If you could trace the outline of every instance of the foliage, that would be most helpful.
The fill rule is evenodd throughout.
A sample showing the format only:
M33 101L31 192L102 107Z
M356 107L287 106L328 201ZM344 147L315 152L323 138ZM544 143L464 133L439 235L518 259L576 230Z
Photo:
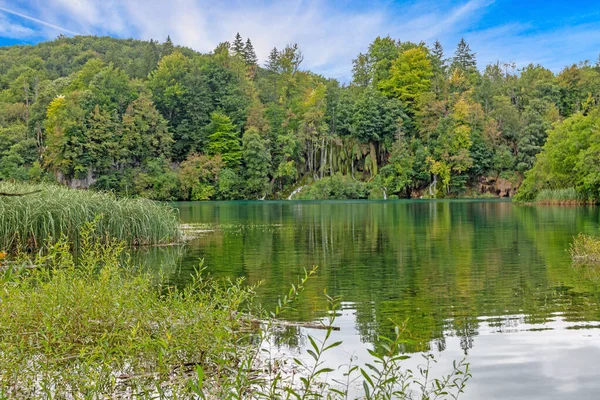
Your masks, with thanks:
M369 194L369 185L363 182L354 180L350 177L338 174L318 180L301 191L296 198L302 200L355 199L366 199Z
M562 189L575 188L574 193L570 195L570 200L589 201L597 201L600 197L600 158L600 132L597 127L600 122L600 110L595 110L586 115L578 113L555 125L549 133L547 141L542 151L537 157L534 167L527 173L517 198L523 201L531 201L544 189Z
M229 167L237 167L241 162L242 154L240 141L234 126L226 115L216 112L211 115L211 122L207 127L209 142L207 148L207 152L211 155L220 155L225 165Z
M261 138L259 131L255 128L251 127L243 134L243 158L245 166L246 176L245 182L248 198L256 197L260 198L266 195L268 188L268 170L270 162L270 156L264 139Z
M515 64L499 62L477 69L476 55L463 38L449 59L438 41L430 49L423 43L402 42L391 37L378 37L353 62L353 81L347 85L302 69L303 56L298 44L272 49L263 67L259 65L252 42L238 33L233 41L222 43L205 55L174 44L169 37L163 43L80 36L35 45L0 48L0 179L29 180L54 180L72 187L95 187L127 195L138 195L163 200L191 198L190 187L197 185L197 199L238 198L279 198L307 176L319 179L339 173L361 181L374 180L382 171L395 194L403 197L427 191L441 181L438 193L447 197L475 191L480 180L503 175L523 175L533 168L543 188L562 188L561 178L533 167L553 125L568 119L595 115L600 104L600 69L587 63L569 66L557 74L537 64L517 69ZM219 156L227 170L223 184L190 182L188 172L181 172L184 163L195 154ZM576 190L588 197L597 197L598 174L581 165ZM598 166L593 145L580 162ZM530 201L541 187L529 189L527 179L523 191ZM399 148L412 165L398 163ZM250 179L251 186L240 189L239 180ZM253 128L259 131L259 141L253 133L243 138ZM187 175L185 186L175 176Z

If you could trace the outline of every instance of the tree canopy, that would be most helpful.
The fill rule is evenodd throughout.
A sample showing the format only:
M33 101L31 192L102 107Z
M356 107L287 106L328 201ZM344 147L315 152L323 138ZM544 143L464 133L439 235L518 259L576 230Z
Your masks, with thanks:
M222 43L205 55L175 44L168 38L163 42L88 36L66 37L32 46L0 47L0 179L41 181L52 180L76 187L94 187L126 195L140 195L158 199L190 199L285 198L295 187L328 178L337 185L367 184L371 194L360 189L340 192L405 197L470 195L488 191L498 195L494 182L517 189L524 179L521 198L531 198L540 189L570 186L589 198L599 198L597 128L600 103L600 67L586 62L569 66L556 74L540 65L517 66L499 62L478 68L475 52L463 38L454 51L445 51L438 41L431 44L406 42L389 37L377 37L352 63L352 82L344 84L303 69L304 56L296 43L281 49L273 48L265 60L259 60L250 38L237 33L231 42Z

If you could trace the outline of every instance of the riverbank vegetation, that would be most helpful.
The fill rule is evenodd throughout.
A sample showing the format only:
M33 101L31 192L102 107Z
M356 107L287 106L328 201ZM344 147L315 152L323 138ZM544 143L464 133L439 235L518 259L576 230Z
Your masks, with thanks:
M549 132L548 138L541 153L537 157L534 167L528 172L521 188L515 198L520 201L537 201L573 204L597 203L600 198L600 128L600 110L596 108L588 111L578 113L556 124Z
M335 370L324 362L326 353L341 345L331 337L340 300L329 298L330 311L320 326L327 332L322 341L307 335L307 358L275 358L269 349L282 346L286 335L278 334L278 321L293 305L315 271L306 272L281 300L272 312L263 311L258 305L252 306L254 287L246 285L241 279L220 283L197 272L185 287L178 288L154 277L124 261L122 254L125 244L116 240L100 241L95 233L95 223L86 223L82 229L77 261L73 258L73 247L65 237L47 246L31 261L26 254L0 265L0 337L0 398L96 398L100 397L153 398L207 398L211 399L282 398L289 395L295 398L345 398L358 378L365 381L358 393L368 399L391 398L412 399L447 398L461 394L470 375L468 364L461 362L455 364L449 375L434 379L428 375L433 356L427 354L419 374L403 368L405 357L400 351L404 342L402 329L398 328L394 339L379 338L380 345L373 349L371 367L343 366L338 383L327 376Z
M232 42L220 43L211 53L203 54L173 44L169 38L163 42L77 36L29 46L0 47L0 179L32 181L54 180L74 187L88 187L163 200L190 200L284 198L310 178L318 190L320 180L341 174L349 187L339 191L343 196L367 196L354 182L368 182L391 197L456 196L477 192L510 197L535 161L554 123L554 147L563 148L562 136L571 131L591 132L600 97L600 67L586 62L566 67L557 74L540 65L521 66L500 62L477 68L475 53L463 39L452 51L445 51L438 41L429 45L379 36L353 61L351 82L344 83L304 70L302 50L295 44L271 51L268 59L259 62L250 39L243 40L239 33ZM592 197L596 179L585 170L595 163L592 139L581 160L566 159L565 166L578 164L576 191ZM566 188L553 178L538 188L535 176L551 171L540 165L526 182L523 197L532 200L539 190ZM538 163L552 163L549 149ZM332 192L309 197L335 197Z
M113 193L72 189L55 184L31 184L0 182L0 191L9 194L27 194L22 196L0 196L0 249L4 251L22 249L37 250L50 238L57 239L64 236L74 243L78 243L80 227L91 221L97 220L96 236L103 238L115 238L132 245L167 244L179 240L179 218L177 212L170 207L147 199L117 198Z
M589 202L584 196L577 192L573 187L563 189L542 189L535 195L534 203L538 204L553 205L578 205L585 204Z

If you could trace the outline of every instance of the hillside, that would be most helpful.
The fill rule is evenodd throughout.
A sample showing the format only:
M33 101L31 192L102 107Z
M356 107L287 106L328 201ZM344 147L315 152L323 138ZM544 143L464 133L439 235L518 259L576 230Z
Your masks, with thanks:
M164 200L252 199L286 197L295 187L317 181L303 197L307 198L447 197L488 193L511 197L533 165L555 123L558 127L574 118L584 118L595 113L600 100L600 67L584 63L567 67L557 75L540 65L522 66L498 63L477 70L475 54L464 41L448 56L437 42L431 49L421 43L401 42L387 37L374 39L366 53L357 55L353 67L353 81L345 85L302 69L302 53L296 44L273 50L267 62L259 65L250 40L238 36L230 43L222 43L208 55L174 45L169 39L162 43L103 37L63 37L33 46L0 47L0 180L56 181L75 187L94 188ZM536 168L535 184L528 182L529 199L539 190L574 184L550 178L547 163ZM599 185L584 172L579 190L596 197Z

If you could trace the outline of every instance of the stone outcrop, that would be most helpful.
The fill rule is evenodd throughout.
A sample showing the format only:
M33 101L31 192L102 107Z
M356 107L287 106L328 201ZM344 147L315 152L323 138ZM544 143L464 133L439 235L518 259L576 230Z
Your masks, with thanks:
M482 194L489 193L499 197L513 197L521 183L520 180L517 182L511 182L510 180L500 177L489 176L480 178L478 187L478 191Z

